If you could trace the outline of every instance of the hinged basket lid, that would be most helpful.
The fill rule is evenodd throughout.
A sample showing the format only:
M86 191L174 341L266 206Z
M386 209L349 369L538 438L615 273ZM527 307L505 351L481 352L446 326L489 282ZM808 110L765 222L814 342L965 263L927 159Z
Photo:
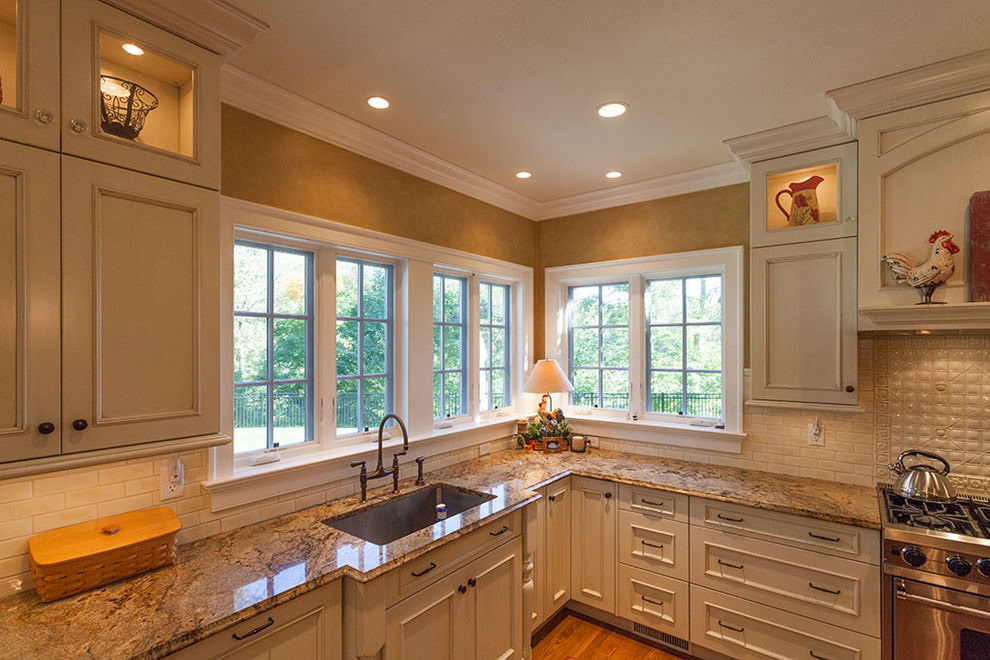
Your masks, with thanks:
M38 566L49 566L129 546L177 532L181 527L181 523L174 512L168 507L158 507L150 509L129 512L63 527L38 534L29 539L28 544L32 559Z

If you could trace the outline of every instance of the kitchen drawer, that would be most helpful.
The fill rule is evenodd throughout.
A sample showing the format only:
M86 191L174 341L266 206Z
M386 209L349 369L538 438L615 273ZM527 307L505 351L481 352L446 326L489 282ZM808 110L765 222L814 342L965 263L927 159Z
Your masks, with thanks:
M691 528L691 583L730 593L791 612L874 636L880 636L880 571L879 567L759 540L696 527Z
M618 568L617 615L624 618L685 640L689 638L689 586L687 582L654 574L650 572L620 564Z
M689 496L683 494L625 484L619 484L619 509L634 511L654 516L658 516L683 522L689 522Z
M880 531L805 517L715 501L697 497L691 497L691 525L701 526L744 534L772 541L878 565L880 556Z
M735 659L793 658L805 660L823 659L834 660L880 660L881 651L879 639L748 601L692 584L691 589L691 641L693 645L711 649Z
M453 540L426 554L401 566L387 574L386 602L389 606L442 577L463 564L468 560L520 535L522 524L521 512L518 511L488 523L479 529L460 538Z
M626 510L619 510L619 562L642 569L684 580L688 580L688 554L689 526L685 523Z

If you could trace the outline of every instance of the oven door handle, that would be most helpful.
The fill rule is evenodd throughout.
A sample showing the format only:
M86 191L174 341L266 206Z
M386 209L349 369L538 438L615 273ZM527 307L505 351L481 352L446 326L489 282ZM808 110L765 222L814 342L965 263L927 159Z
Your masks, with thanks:
M908 593L905 583L901 582L896 585L896 597L901 599L920 603L929 606L986 619L990 619L990 612L951 603L914 594Z

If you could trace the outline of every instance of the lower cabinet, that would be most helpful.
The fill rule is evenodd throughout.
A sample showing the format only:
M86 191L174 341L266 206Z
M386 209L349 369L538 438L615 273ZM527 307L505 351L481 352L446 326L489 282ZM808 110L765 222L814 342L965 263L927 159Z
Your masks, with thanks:
M511 541L466 565L386 610L385 648L383 658L390 660L408 660L428 658L432 660L484 660L522 658L524 654L522 594L522 543L517 536Z
M287 658L294 660L341 660L341 623L342 619L341 584L338 580L264 612L169 656L176 660L202 660L228 658L259 660L279 660Z
M571 539L572 547L571 577L572 599L612 614L615 609L616 544L617 496L618 486L611 482L581 477L571 477Z

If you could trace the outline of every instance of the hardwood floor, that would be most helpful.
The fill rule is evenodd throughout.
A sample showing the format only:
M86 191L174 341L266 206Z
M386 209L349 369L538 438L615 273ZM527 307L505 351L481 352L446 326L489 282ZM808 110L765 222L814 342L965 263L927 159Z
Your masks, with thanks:
M672 655L613 630L568 613L563 620L544 636L533 649L532 660L683 660L684 656Z

